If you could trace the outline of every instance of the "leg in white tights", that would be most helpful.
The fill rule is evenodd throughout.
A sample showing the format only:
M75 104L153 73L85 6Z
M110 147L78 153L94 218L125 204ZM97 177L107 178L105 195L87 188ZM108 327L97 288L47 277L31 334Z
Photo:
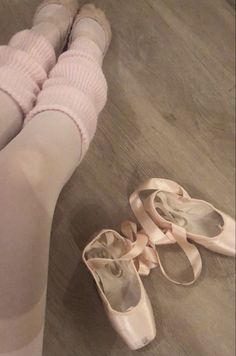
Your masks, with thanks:
M80 150L81 145L77 127L64 113L48 111L37 115L27 126L2 152L0 156L0 186L1 193L0 216L0 288L1 292L0 299L0 354L7 356L41 356L48 264L49 239L52 220L56 203L61 190L79 164Z
M72 42L69 51L62 56L46 82L35 107L28 116L27 124L18 136L0 152L0 292L0 355L9 356L41 356L47 279L50 232L55 206L61 190L70 177L85 153L93 137L96 127L98 115L105 105L107 86L101 67L104 52L94 40L86 37L83 31L83 36L78 35Z
M1 107L0 114L0 150L7 145L10 140L17 134L18 134L22 127L23 119L23 115L21 110L17 103L6 93L0 90L0 109Z

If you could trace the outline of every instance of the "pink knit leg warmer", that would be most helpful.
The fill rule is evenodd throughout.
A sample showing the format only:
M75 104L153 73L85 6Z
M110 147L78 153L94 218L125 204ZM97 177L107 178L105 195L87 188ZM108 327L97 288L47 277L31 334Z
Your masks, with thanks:
M0 89L10 95L19 106L24 114L27 114L32 108L43 83L46 79L49 72L55 64L56 58L54 49L48 40L33 30L25 30L15 34L10 41L8 46L0 46Z
M52 110L60 111L66 114L74 122L78 129L82 139L81 156L82 160L96 131L97 119L99 114L105 106L107 95L107 85L106 80L101 68L103 57L102 51L95 42L85 37L81 37L72 42L68 51L61 55L57 64L50 74L50 78L46 81L38 97L36 106L30 113L26 119L26 123L37 114L43 111Z

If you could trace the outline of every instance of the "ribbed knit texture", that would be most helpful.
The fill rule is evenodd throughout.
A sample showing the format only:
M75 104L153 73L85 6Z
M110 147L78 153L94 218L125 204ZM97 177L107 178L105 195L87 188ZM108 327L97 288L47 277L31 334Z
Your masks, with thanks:
M89 39L82 37L74 41L70 46L69 50L60 56L58 63L54 68L50 74L50 78L45 83L41 92L38 97L36 106L30 113L26 119L26 123L37 114L43 111L50 110L57 110L65 113L71 118L78 128L82 138L82 158L85 154L94 135L96 130L97 120L99 114L105 105L107 97L107 85L106 80L102 71L101 66L103 55L100 49L94 42Z
M56 60L55 52L51 44L42 36L36 33L32 30L24 30L13 36L8 46L0 46L0 89L6 92L15 100L22 110L24 114L27 114L32 108L36 100L37 95L41 89L42 85L47 78L48 73L55 64Z

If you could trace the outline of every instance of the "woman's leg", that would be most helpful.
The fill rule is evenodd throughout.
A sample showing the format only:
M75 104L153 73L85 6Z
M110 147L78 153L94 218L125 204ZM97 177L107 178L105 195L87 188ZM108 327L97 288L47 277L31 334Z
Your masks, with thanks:
M61 189L79 163L80 147L80 136L74 123L64 113L46 112L37 115L27 126L0 154L0 275L0 354L8 355L27 356L41 355L48 263L49 239L53 215L56 202ZM25 352L29 349L29 353Z
M46 79L49 72L55 64L56 60L56 53L60 52L67 36L78 7L76 0L69 0L67 3L71 5L69 9L62 5L54 3L60 3L60 0L55 0L53 4L48 4L44 0L37 10L33 21L33 25L32 29L22 31L14 35L7 46L0 46L0 146L0 150L21 130L24 117L32 108L43 83Z
M104 48L100 48L93 39L87 38L84 34L90 35L91 27L91 21L87 21L88 27L82 37L78 30L69 51L62 55L39 97L37 105L28 117L29 122L17 137L2 150L0 154L0 303L0 354L6 356L41 356L47 279L50 231L55 207L60 191L71 176L86 151L95 131L98 114L104 106L106 101L106 83L101 68ZM74 30L79 29L76 25Z

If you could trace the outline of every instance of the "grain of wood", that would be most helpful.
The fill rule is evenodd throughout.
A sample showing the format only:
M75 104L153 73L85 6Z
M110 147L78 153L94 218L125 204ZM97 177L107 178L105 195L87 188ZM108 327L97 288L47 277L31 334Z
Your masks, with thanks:
M105 61L104 69L109 85L109 100L100 118L97 134L87 157L62 192L56 209L52 232L45 337L44 356L128 356L133 354L111 329L90 276L81 262L81 251L93 233L104 227L118 228L121 220L132 216L126 199L139 183L150 177L165 177L178 181L195 197L207 200L230 214L234 215L234 64L234 0L118 0L99 0L94 2L105 10L111 21L114 35L112 45ZM138 353L144 356L231 356L235 355L234 260L201 249L204 265L202 277L193 287L185 288L170 284L156 269L144 282L154 307L158 333L155 342ZM15 32L30 25L34 11L40 0L0 0L0 43L4 45ZM168 251L171 266L175 266L176 250Z

